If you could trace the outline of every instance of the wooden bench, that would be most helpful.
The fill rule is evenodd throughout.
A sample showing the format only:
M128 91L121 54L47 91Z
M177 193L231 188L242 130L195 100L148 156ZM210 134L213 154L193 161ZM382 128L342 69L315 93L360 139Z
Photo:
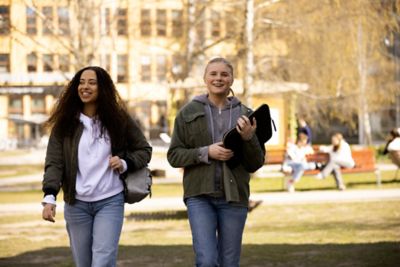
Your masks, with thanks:
M342 168L341 171L343 174L352 173L375 173L377 186L381 186L381 177L380 170L376 167L375 156L374 150L369 148L352 149L352 156L355 162L355 168ZM269 164L282 164L284 159L284 155L285 153L281 150L273 151L267 151L267 158L266 162ZM307 156L307 161L325 164L329 161L329 153L316 152L315 153ZM321 170L306 170L303 175L313 175L317 174ZM283 186L284 186L286 178L291 173L286 173L282 171L285 175L283 182ZM317 151L320 149L316 146L313 146L314 150ZM272 155L271 160L270 159L270 155Z

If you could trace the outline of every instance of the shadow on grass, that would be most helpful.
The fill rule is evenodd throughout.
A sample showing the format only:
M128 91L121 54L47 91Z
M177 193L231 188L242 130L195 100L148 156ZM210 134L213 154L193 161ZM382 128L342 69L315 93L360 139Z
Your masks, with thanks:
M258 267L281 266L289 267L294 266L311 266L315 267L338 266L367 267L377 266L384 267L400 266L400 244L396 242L381 242L377 243L357 244L277 244L251 245L243 245L241 267ZM132 266L167 267L182 267L193 266L193 254L191 245L173 245L169 246L153 245L144 245L142 246L120 246L117 266L122 267ZM40 267L44 266L65 267L70 267L74 266L70 255L70 249L66 247L58 247L28 252L12 257L4 258L0 258L0 266L15 267Z

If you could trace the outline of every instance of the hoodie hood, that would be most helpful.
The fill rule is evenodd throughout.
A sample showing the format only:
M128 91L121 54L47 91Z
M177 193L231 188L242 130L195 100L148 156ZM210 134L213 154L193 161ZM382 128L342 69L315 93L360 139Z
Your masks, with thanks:
M235 97L228 97L227 102L225 106L221 108L215 106L209 99L207 94L203 94L195 97L192 101L198 102L203 104L207 120L208 129L214 143L222 141L224 134L229 130L236 125L237 120L240 115L240 108L241 102Z

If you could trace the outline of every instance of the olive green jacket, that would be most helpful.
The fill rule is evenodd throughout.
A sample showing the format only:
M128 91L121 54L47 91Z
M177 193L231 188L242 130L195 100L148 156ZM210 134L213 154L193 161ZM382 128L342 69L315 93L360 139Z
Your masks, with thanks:
M74 204L76 191L76 179L78 167L78 150L79 142L83 132L83 125L79 124L72 136L68 136L62 137L53 130L50 136L45 159L45 171L42 185L42 189L45 195L51 194L56 196L62 187L64 195L64 201L69 204ZM116 147L112 145L112 154L125 160L128 168L127 172L139 169L147 165L151 158L152 149L146 140L143 134L137 125L130 117L126 129L124 147Z
M183 181L184 193L184 199L195 196L212 194L215 190L214 177L217 161L211 159L209 164L200 161L200 147L212 145L212 138L208 130L208 125L203 104L193 101L182 108L175 119L175 123L170 146L167 155L168 160L172 167L184 167ZM265 150L263 145L260 144L255 134L251 140L244 142L243 147L243 162L231 170L224 161L223 166L223 178L225 198L229 202L247 207L250 191L249 187L250 173L255 171L261 167L264 163ZM252 111L242 104L242 114L249 115Z

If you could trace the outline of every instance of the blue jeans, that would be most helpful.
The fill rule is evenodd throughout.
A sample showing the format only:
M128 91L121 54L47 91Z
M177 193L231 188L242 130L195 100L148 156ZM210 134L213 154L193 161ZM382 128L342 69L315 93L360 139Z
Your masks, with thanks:
M315 163L303 162L296 162L290 161L286 164L292 168L292 177L294 182L295 182L299 181L303 174L305 170L308 170L315 169Z
M91 202L86 202L77 200L74 205L65 204L64 211L64 216L66 221L66 225L69 236L71 248L75 264L78 267L112 267L116 266L118 248L118 244L122 227L124 215L124 196L122 192L116 195L99 201Z
M235 267L239 266L241 249L242 236L247 216L248 208L244 207L233 206L227 202L222 198L216 198L204 196L198 197L191 197L186 200L187 209L192 235L196 266L203 267Z

